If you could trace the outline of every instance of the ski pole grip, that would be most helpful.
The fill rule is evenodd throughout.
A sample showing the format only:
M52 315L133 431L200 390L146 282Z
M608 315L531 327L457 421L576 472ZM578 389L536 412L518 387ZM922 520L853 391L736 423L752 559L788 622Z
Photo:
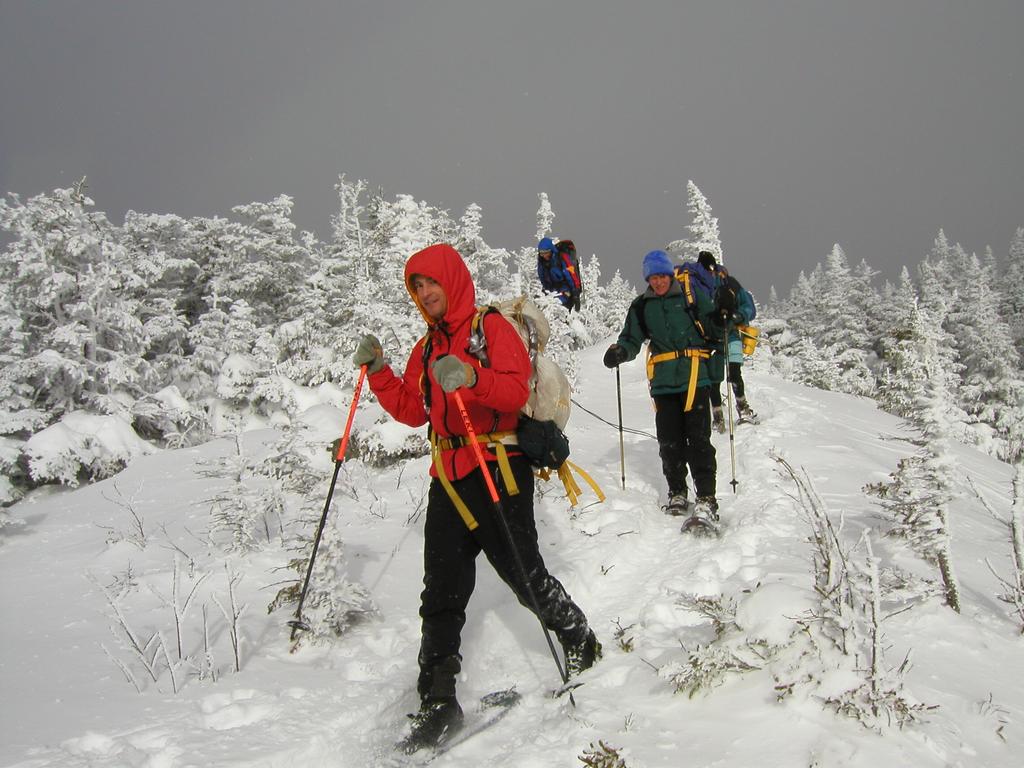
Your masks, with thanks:
M493 480L487 468L484 456L463 401L458 390L454 390L453 394L469 438L470 443L473 449L493 502L499 502L499 497Z
M339 462L343 460L346 452L355 413L365 378L367 373L368 365L365 364L360 367L360 373L357 382L352 402L350 407L344 432L335 455L335 462Z

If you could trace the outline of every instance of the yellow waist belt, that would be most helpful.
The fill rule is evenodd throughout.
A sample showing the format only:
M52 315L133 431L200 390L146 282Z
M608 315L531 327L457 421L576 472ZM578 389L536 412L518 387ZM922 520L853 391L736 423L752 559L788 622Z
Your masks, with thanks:
M468 437L462 436L440 439L431 431L430 436L432 459L439 480L469 530L478 528L478 523L457 493L446 475L441 459L441 452L469 445L470 441ZM497 457L499 469L506 487L510 495L518 494L519 490L514 478L505 448L505 444L516 444L516 436L514 431L502 431L477 435L477 442L484 444L493 449Z
M441 452L469 445L469 437L462 436L440 439L431 431L430 436L432 459L439 481L456 508L460 516L470 531L476 529L479 525L446 476L441 458ZM506 445L517 445L516 435L515 431L501 431L477 435L477 442L487 445L495 453L500 473L509 495L517 495L519 490L509 463ZM557 473L565 488L572 507L577 504L581 490L571 474L573 469L592 487L600 502L605 500L604 494L590 475L577 465L566 460ZM536 474L542 479L546 480L550 478L550 470L541 470Z
M709 359L712 354L709 350L698 348L688 348L649 356L647 360L647 375L649 380L653 380L655 365L659 363L686 357L691 359L691 366L684 412L691 411L695 395L699 374L700 359Z

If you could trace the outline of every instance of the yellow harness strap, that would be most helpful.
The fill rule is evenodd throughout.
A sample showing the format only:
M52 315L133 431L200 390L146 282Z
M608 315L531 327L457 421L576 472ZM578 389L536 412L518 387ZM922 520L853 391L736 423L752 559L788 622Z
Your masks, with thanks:
M695 395L699 374L699 360L708 359L712 356L709 350L697 348L688 348L649 356L647 362L647 373L649 381L653 379L655 364L684 357L691 359L691 364L686 403L683 412L691 411Z
M696 312L697 303L691 286L690 275L689 271L683 271L681 277L688 314L690 314L692 322L702 337L706 337L703 325L698 318Z
M456 508L460 516L470 531L474 530L478 527L478 523L452 486L445 473L441 459L441 451L435 436L431 430L430 438L432 459L439 481Z
M595 492L599 502L603 502L606 497L602 490L589 474L575 463L566 460L558 470L557 474L562 483L570 502L571 507L575 507L582 492L572 473L572 469L583 478ZM551 470L546 468L538 471L537 476L543 480L550 480Z
M517 445L515 431L500 431L477 435L477 442L485 444L494 451L502 478L509 495L517 495L519 490L509 463L506 445ZM441 451L449 450L469 445L469 439L464 436L457 436L436 441Z
M430 436L432 459L439 480L470 532L478 527L477 522L450 482L445 473L441 456L443 451L461 447L469 444L468 438L460 436L438 440L432 431ZM486 444L494 450L501 475L509 495L516 495L520 492L511 469L504 441L515 444L515 433L511 431L477 434L477 442Z

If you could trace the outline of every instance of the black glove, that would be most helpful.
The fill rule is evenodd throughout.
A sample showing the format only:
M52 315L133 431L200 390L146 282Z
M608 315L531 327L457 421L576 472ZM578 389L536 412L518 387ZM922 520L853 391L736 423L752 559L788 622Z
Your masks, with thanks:
M624 348L617 344L612 344L607 350L603 358L603 363L606 368L615 368L621 363L626 361L627 357L627 353Z
M737 307L737 302L736 293L726 286L721 286L716 290L715 297L715 305L719 312L727 317L732 315L735 311Z

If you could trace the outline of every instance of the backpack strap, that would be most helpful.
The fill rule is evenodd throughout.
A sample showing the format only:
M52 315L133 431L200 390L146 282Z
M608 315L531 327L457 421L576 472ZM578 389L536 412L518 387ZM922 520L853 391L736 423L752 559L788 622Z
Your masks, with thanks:
M470 354L477 358L482 368L490 368L490 360L487 351L487 344L483 322L485 317L492 312L500 312L497 307L490 305L479 306L471 322L471 326L469 344L467 350Z
M680 281L682 283L687 312L693 324L702 338L707 342L707 337L703 325L698 316L697 311L697 304L692 285L689 271L683 270L681 274Z
M419 382L419 386L424 399L424 407L429 418L431 408L431 390L427 377L427 367L432 349L432 342L429 330L422 339L422 358L421 373Z
M642 334L645 339L649 339L649 329L646 322L644 311L646 300L645 294L641 294L633 300L630 306L629 311L635 310L636 315Z

